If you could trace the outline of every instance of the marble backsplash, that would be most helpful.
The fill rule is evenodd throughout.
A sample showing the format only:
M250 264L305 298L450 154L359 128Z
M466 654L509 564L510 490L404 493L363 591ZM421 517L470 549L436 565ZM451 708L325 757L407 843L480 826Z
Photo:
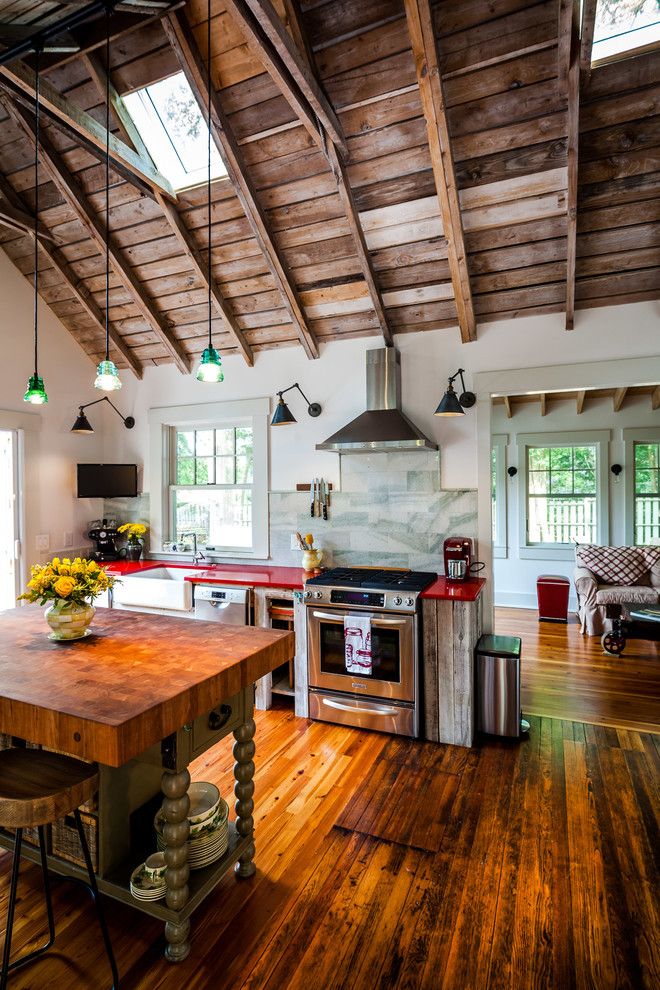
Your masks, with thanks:
M310 492L274 491L269 496L271 562L285 566L298 566L301 551L290 549L291 532L314 533L315 544L324 550L324 565L361 565L402 566L421 570L442 571L442 545L448 535L458 535L477 538L477 493L475 489L444 490L440 488L440 454L432 451L416 451L341 456L341 490L331 492L328 521L310 517ZM135 499L115 499L104 502L104 516L116 516L118 522L149 522L149 496L143 495ZM235 558L222 557L228 562Z

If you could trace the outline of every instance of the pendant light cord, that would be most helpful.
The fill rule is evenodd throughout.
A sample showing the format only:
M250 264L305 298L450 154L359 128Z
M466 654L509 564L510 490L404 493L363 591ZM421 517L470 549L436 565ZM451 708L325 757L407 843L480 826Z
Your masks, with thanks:
M36 78L35 89L35 148L34 169L35 191L34 224L34 274L33 278L34 292L34 371L35 379L38 374L38 288L39 246L38 231L39 221L39 157L40 135L40 50L38 46L35 50L35 74Z
M211 0L207 0L207 76L208 136L207 151L208 155L207 164L207 199L208 213L207 222L208 244L208 275L207 279L208 305L209 348L212 348L212 329L211 290L212 270L211 247L211 165Z
M110 222L109 209L109 156L110 134L110 6L108 5L105 10L106 44L105 105L106 146L105 163L105 210L106 214L105 237L105 361L109 361L109 280L110 274L109 251L109 226Z

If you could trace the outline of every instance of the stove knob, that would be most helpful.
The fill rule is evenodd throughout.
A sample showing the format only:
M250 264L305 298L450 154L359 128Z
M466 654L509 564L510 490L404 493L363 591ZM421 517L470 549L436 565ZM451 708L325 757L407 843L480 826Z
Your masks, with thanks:
M311 590L308 590L304 592L304 600L308 600L312 598L312 594Z
M408 597L405 601L406 606L411 607L414 605L414 600L412 597Z
M323 595L324 594L320 591L316 591L315 594L315 598L318 599L322 599Z
M395 596L393 599L393 604L396 606L400 606L402 603L402 598L399 596Z

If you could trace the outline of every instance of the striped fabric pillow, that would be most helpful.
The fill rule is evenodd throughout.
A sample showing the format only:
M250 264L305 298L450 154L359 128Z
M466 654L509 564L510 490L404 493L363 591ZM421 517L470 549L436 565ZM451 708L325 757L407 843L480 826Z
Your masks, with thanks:
M576 560L579 565L587 568L592 572L599 582L628 586L637 584L646 576L651 566L651 560L647 558L646 551L654 548L624 547L612 547L596 545L582 544L576 547Z

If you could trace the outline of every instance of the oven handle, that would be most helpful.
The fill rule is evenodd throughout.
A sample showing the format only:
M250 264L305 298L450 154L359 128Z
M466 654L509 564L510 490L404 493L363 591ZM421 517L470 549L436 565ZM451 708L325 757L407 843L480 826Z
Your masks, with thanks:
M401 619L392 619L369 616L373 625L377 627L380 626L406 626L414 616L408 615ZM336 614L313 611L311 616L318 619L332 621L338 624L343 624L343 616L339 618ZM361 612L360 617L365 615ZM349 615L352 613L345 613Z
M390 715L396 715L401 710L393 707L375 705L372 707L366 708L358 706L345 704L335 700L325 698L321 701L326 706L343 711L365 713L363 714Z

